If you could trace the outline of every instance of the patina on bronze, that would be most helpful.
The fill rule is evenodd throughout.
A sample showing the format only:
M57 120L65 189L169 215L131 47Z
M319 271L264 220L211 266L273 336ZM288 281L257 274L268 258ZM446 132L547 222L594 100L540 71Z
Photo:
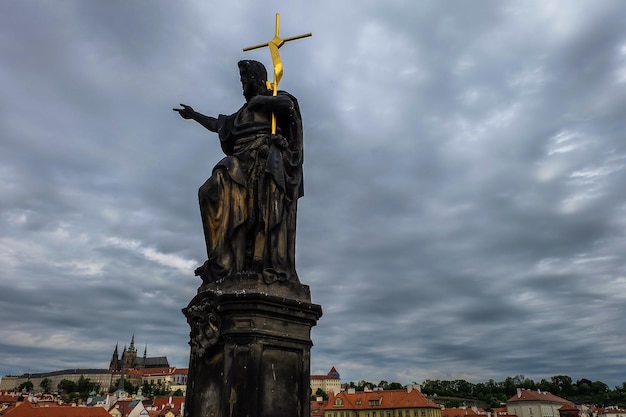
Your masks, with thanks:
M197 294L183 310L190 328L190 357L185 410L185 417L260 417L281 416L308 417L310 390L310 331L322 314L321 307L311 303L309 287L300 283L295 268L295 242L297 203L303 192L303 136L301 116L296 97L277 88L283 71L278 49L286 41L301 38L309 34L282 40L278 35L279 16L277 14L275 36L270 42L256 47L269 46L274 66L274 82L268 82L266 68L258 61L242 60L238 64L245 102L239 110L231 115L207 116L184 104L174 109L182 118L194 120L210 131L217 133L225 157L213 168L212 175L199 189L199 202L208 258L195 272L203 280Z
M292 95L281 91L275 96L267 88L267 73L260 61L244 60L238 63L245 103L235 114L210 117L197 112L190 106L181 104L182 108L175 109L183 118L194 120L209 130L218 134L222 149L226 155L214 168L211 176L199 189L199 202L207 250L208 259L196 272L206 285L237 273L261 273L267 282L283 281L298 281L295 265L295 243L297 200L303 195L302 163L303 159L302 122L297 100ZM276 116L277 131L272 135L272 113Z

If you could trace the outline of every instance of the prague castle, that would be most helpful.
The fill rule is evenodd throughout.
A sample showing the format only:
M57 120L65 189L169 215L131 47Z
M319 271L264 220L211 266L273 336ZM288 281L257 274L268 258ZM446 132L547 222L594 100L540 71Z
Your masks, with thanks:
M167 357L147 357L147 345L144 350L143 357L138 357L133 335L129 348L125 346L121 356L119 356L118 347L116 344L109 367L109 372L114 373L120 372L123 370L128 370L150 368L169 368Z

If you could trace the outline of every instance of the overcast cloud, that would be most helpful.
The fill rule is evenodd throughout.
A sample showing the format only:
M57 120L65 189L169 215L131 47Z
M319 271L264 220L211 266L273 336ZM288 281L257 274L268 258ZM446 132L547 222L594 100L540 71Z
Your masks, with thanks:
M285 2L253 1L18 1L0 4L0 375L83 367L107 367L115 344L126 345L133 335L141 353L146 344L149 356L166 355L173 366L188 366L188 327L181 312L201 284L192 271L207 258L195 193L222 155L215 135L171 111L181 101L208 115L234 112L243 102L236 62L247 57L271 65L268 49L244 53L241 48L268 41L274 34L274 13L280 12L282 37L312 32L314 37L286 44L281 50L285 70L281 87L299 98L305 127L305 195L299 203L297 271L325 313L313 330L312 373L326 373L334 364L344 380L399 381L461 378L476 382L523 374L536 380L560 374L603 381L612 387L626 381L626 140L626 3L619 1L299 1Z

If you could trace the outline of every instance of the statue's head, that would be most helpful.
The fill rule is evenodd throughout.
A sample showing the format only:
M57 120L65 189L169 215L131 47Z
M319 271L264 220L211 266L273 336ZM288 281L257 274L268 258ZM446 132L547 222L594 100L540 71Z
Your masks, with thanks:
M243 60L238 62L244 97L248 100L253 97L261 94L263 95L268 94L267 83L267 71L263 64L257 61L251 60Z

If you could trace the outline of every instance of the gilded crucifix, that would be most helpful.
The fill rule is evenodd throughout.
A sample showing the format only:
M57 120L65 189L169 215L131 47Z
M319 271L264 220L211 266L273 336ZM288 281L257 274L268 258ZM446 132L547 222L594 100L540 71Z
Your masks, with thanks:
M268 89L273 90L273 96L277 96L278 86L283 74L283 67L279 52L279 48L286 42L312 36L312 33L308 33L282 39L279 34L280 22L280 14L276 13L275 35L269 42L249 47L243 49L244 52L265 47L269 47L274 69L274 81L270 84L268 80ZM276 134L276 121L275 114L272 112L272 134Z

